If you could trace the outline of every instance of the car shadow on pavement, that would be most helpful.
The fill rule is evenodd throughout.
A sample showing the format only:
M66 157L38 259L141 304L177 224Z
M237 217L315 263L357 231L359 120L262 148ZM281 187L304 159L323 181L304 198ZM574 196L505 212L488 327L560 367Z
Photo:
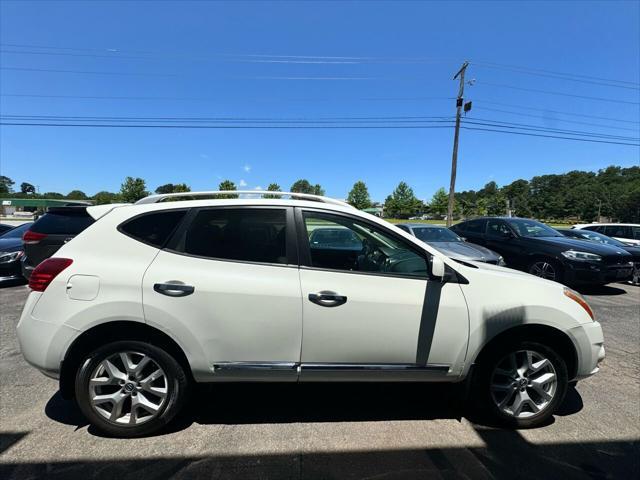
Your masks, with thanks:
M228 480L243 479L292 479L303 480L344 479L416 480L421 479L521 479L525 480L620 479L638 478L640 474L640 441L579 441L532 444L518 431L474 427L482 446L475 441L473 446L390 448L363 450L345 448L333 450L312 450L295 447L284 453L155 456L146 458L93 459L7 462L0 461L0 477L6 480L39 479L55 480L94 479L178 480L205 479ZM428 444L430 439L425 438L423 443Z
M586 286L574 287L579 293L587 295L609 296L613 296L622 295L627 293L624 289L611 285L598 286L594 286L584 285Z
M190 402L177 419L156 436L171 434L185 429L194 423L205 425L233 425L283 423L346 422L453 419L460 421L464 416L474 423L490 427L495 425L463 405L461 398L461 385L413 383L309 383L305 384L289 383L223 383L196 386ZM58 392L52 396L45 408L46 416L57 422L82 428L88 424L73 401L64 400ZM563 403L556 415L565 416L579 412L583 406L581 396L574 387L570 387ZM87 431L94 436L105 436L92 426ZM552 416L548 424L555 422Z
M306 450L292 442L291 451L282 453L232 454L138 458L98 459L4 462L0 458L0 478L11 480L29 478L66 479L184 479L203 478L220 480L243 479L350 479L371 478L390 480L443 478L450 479L597 479L638 478L640 474L640 441L590 441L531 443L522 432L471 424L478 437L469 446L459 445L453 438L451 447L382 448L374 450L357 449L358 437L353 437L356 447L331 450ZM202 424L234 424L300 422L336 422L402 420L425 420L441 418L460 418L460 411L454 398L455 390L445 385L403 384L225 384L202 389L188 408L181 425L173 430L185 428L194 422ZM56 393L47 404L46 412L53 420L80 427L86 425L74 403L63 399ZM583 407L580 394L572 387L558 413L562 416L575 413ZM9 449L26 436L21 433L5 440ZM136 440L120 440L135 445ZM432 442L424 437L424 446ZM98 434L89 427L89 433Z

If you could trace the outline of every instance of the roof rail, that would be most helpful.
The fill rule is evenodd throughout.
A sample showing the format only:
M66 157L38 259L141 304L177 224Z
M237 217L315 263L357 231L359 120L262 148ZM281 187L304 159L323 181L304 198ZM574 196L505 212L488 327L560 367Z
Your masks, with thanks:
M253 196L257 195L263 197L266 195L282 197L288 197L294 199L301 199L354 208L346 202L323 196L303 193L291 192L270 191L258 190L228 190L226 191L212 191L184 192L150 195L135 202L135 204L147 204L158 203L170 198L183 198L186 200L195 200L199 197L223 196L236 195L249 195Z

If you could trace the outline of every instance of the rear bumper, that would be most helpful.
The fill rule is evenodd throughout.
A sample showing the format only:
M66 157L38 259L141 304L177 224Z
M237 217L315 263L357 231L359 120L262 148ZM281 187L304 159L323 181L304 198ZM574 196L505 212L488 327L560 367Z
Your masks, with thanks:
M573 328L568 332L572 338L576 347L578 365L575 378L570 380L582 380L598 372L601 364L605 357L604 339L601 325L597 322L587 324L583 324Z
M80 332L64 324L57 324L37 319L31 315L41 295L41 292L31 292L27 298L20 320L17 326L17 334L22 354L27 362L47 376L58 379L60 370L60 364L67 347Z
M633 266L631 263L625 264L616 264L610 265L593 262L565 262L565 282L571 284L593 284L593 285L610 283L628 280L632 278Z

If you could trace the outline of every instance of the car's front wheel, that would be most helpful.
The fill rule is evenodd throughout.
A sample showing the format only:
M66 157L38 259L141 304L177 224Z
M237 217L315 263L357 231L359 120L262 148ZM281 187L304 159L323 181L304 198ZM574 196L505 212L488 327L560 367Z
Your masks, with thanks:
M533 342L516 342L512 345L498 347L485 357L480 365L477 373L476 392L480 397L482 408L492 419L500 424L517 428L537 427L545 424L563 400L568 386L568 375L565 361L552 349L542 344Z
M527 270L531 274L546 279L558 282L562 282L563 278L563 273L561 265L554 260L546 258L537 258L528 265Z
M137 341L117 341L99 348L87 355L76 375L75 390L76 400L82 412L92 424L105 433L121 437L133 437L155 433L169 423L180 410L186 399L189 381L182 366L169 354L156 346Z

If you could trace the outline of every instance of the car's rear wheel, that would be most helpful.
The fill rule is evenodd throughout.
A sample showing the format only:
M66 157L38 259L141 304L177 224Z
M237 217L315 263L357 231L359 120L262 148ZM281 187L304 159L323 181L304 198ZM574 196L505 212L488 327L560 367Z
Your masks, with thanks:
M559 263L551 259L545 258L538 258L529 263L527 270L529 273L542 278L558 282L562 282L563 276L562 268Z
M121 437L133 437L155 433L169 423L180 410L185 401L189 384L188 379L182 366L171 356L163 350L153 345L137 341L118 341L106 345L88 354L77 373L75 385L76 400L82 412L92 424L105 433Z
M482 409L495 421L502 425L519 428L526 428L540 426L546 423L563 400L568 386L568 377L566 363L554 350L542 344L533 342L516 342L512 345L504 345L496 348L485 357L479 366L475 392L480 396Z

